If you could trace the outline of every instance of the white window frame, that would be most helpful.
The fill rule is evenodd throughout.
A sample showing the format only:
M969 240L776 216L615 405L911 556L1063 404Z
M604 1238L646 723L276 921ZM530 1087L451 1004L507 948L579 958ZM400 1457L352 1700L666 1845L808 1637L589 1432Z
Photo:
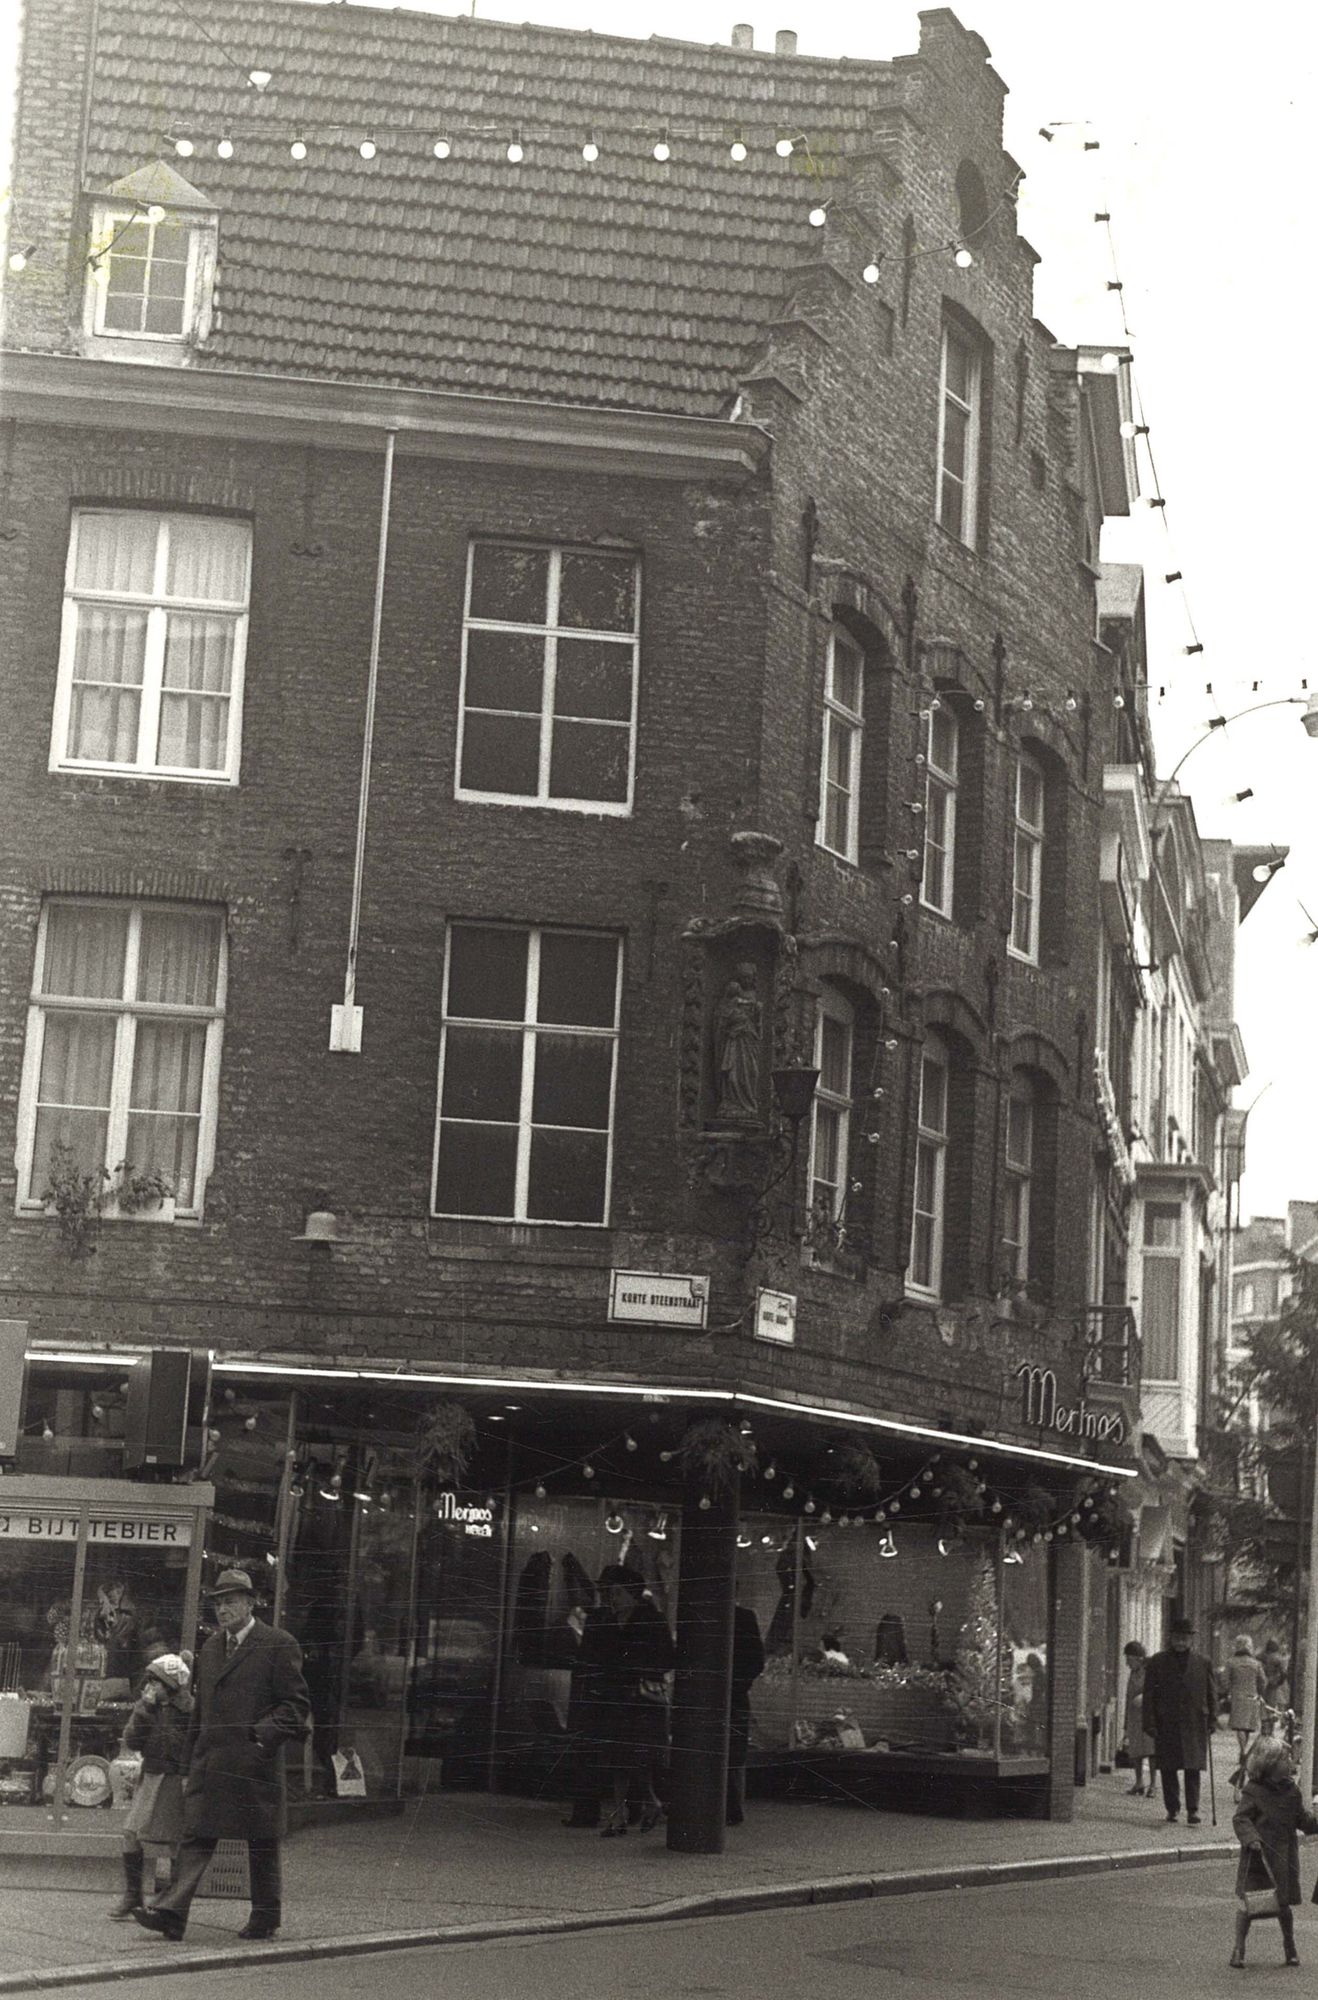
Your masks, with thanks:
M98 205L94 215L87 269L86 331L99 340L147 343L153 346L178 347L192 343L202 331L203 315L199 306L214 232L187 214L168 208L158 223L151 220L145 204ZM183 227L189 236L181 329L170 333L112 327L105 324L109 269L115 243L130 224L139 224L148 231L148 293L151 255L158 226Z
M153 581L150 593L98 591L75 588L78 537L82 521L101 514L140 511L107 506L88 506L73 510L66 563L60 650L49 760L50 771L86 772L203 785L235 786L239 782L245 661L251 586L251 531L248 527L245 584L243 598L227 601L165 597L164 584L168 571L170 528L179 513L161 510L140 510L156 523L157 537ZM133 607L147 611L147 628L139 708L137 754L132 762L75 758L68 754L79 609L84 604ZM155 762L153 748L158 741L168 620L172 612L232 617L234 628L225 765L212 769L169 766ZM188 515L190 521L211 518L232 521L233 516Z
M825 680L821 759L820 803L816 837L818 845L853 865L859 860L860 792L862 769L864 719L863 715L865 655L851 636L834 628L829 637ZM853 708L838 695L836 670L839 648L855 658L858 705ZM838 847L829 838L829 801L831 789L839 792L846 798L846 823L843 846ZM830 750L838 738L845 743L846 784L832 784Z
M219 906L163 900L62 895L45 898L39 920L18 1109L16 1159L19 1214L43 1214L40 1190L31 1189L45 1024L50 1014L115 1015L116 1029L104 1166L111 1172L126 1158L128 1120L138 1019L203 1021L207 1024L193 1197L191 1204L176 1203L175 1214L180 1219L201 1220L207 1183L213 1169L227 984L227 926ZM42 986L49 912L55 908L83 907L101 910L109 904L128 906L129 921L123 985L125 995L136 988L143 913L202 912L216 916L219 937L214 1004L206 1006L145 1002L123 998L46 998ZM150 1212L129 1216L117 1213L111 1200L106 1212L116 1220L155 1220Z
M937 1299L942 1296L946 1208L947 1158L950 1140L951 1066L949 1053L940 1036L928 1035L922 1047L913 1190L910 1254L906 1290L920 1297ZM925 1089L927 1065L936 1066L942 1073L942 1122L931 1123ZM917 1245L922 1221L928 1223L929 1259L927 1280L917 1277ZM926 1160L929 1167L930 1207L920 1208L921 1170Z
M1256 1286L1252 1278L1241 1282L1236 1313L1237 1317L1246 1318L1255 1316L1257 1308Z
M441 1040L430 1190L430 1211L438 1218L460 1221L518 1223L538 1228L600 1229L610 1226L612 1178L616 1132L616 1106L623 958L622 939L613 933L565 927L506 925L474 919L452 922L448 928L443 979ZM527 961L522 1023L522 1058L513 1215L480 1216L437 1207L439 1159L444 1124L469 1123L484 1125L499 1121L445 1119L442 1110L449 1027L494 1027L516 1034L519 1023L468 1016L449 1016L448 999L452 952L448 942L456 929L501 929L527 936ZM537 1038L556 1034L597 1037L612 1043L605 1167L603 1213L598 1221L534 1217L527 1214L532 1129L584 1129L547 1127L532 1120ZM534 1019L538 1003L541 938L552 930L552 935L610 939L616 948L613 1026L607 1027L563 1023L543 1024Z
M1022 1282L1029 1280L1029 1269L1035 1144L1037 1136L1037 1097L1026 1078L1018 1076L1012 1080L1008 1095L1004 1147L1004 1198L1002 1247L1008 1261L1007 1276ZM1026 1108L1025 1132L1026 1142L1023 1153L1013 1153L1012 1106Z
M931 710L926 727L925 831L920 900L924 906L948 918L953 917L955 901L956 813L959 779L961 724L955 710L941 702L937 710ZM941 894L931 893L930 860L935 848L931 835L937 810L941 810L944 838L937 850L943 856ZM951 730L951 764L941 764L934 759L935 726L940 718Z
M484 535L469 542L464 601L462 652L454 785L454 796L460 800L608 816L631 816L634 804L639 689L642 573L640 555L621 547L592 547L567 543L518 543ZM467 714L467 662L469 635L473 630L538 634L545 642L541 689L538 779L536 793L505 792L463 786L462 776ZM559 797L549 791L553 744L555 688L558 638L564 633L573 638L604 641L631 650L631 693L629 722L598 721L594 727L626 730L628 747L627 790L624 800L597 800ZM630 636L619 630L599 631L582 627L559 627L557 622L563 554L604 555L629 558L633 565L633 625ZM545 623L472 617L470 607L477 549L490 546L519 547L547 553L549 562ZM510 714L514 711L488 711L473 707L472 713Z
M1039 961L1043 875L1045 854L1046 775L1040 761L1024 750L1017 755L1014 776L1012 831L1012 891L1011 924L1007 947L1010 956L1036 965ZM1022 809L1022 778L1027 771L1038 780L1038 821L1026 817Z
M854 1089L854 1012L842 996L826 986L821 993L815 1022L814 1063L820 1074L812 1109L808 1172L809 1212L812 1219L820 1219L816 1206L816 1185L829 1192L827 1220L836 1223L843 1217L849 1185L850 1140ZM830 1089L825 1080L823 1053L826 1020L841 1028L845 1039L845 1093ZM828 1117L836 1120L838 1180L834 1186L818 1174L820 1117Z
M971 333L949 320L944 321L941 340L940 361L935 521L967 548L976 548L978 533L978 498L982 411L982 350ZM945 458L948 404L967 416L966 460L963 480L948 470ZM949 387L948 356L953 343L964 352L967 360L966 378L969 395L965 399ZM945 519L944 484L948 479L959 486L962 504L960 527L953 526Z
M1184 1295L1185 1273L1184 1259L1188 1248L1184 1205L1177 1201L1147 1201L1140 1221L1139 1253L1141 1260L1141 1335L1145 1342L1146 1380L1173 1384L1181 1379L1185 1306ZM1169 1375L1154 1375L1147 1366L1150 1356L1143 1320L1144 1273L1150 1260L1174 1264L1176 1269L1174 1345L1175 1371ZM1172 1246L1150 1244L1148 1240L1150 1222L1155 1211L1174 1211L1176 1218L1176 1244Z

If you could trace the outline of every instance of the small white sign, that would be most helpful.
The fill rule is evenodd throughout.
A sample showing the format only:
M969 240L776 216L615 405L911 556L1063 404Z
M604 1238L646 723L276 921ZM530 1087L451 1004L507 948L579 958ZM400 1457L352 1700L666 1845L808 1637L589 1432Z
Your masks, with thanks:
M117 1517L89 1519L87 1534L89 1543L143 1546L188 1547L192 1536L189 1518ZM0 1539L27 1539L55 1542L74 1543L78 1537L78 1515L45 1513L23 1509L0 1513Z
M709 1292L709 1277L704 1275L614 1270L611 1274L609 1320L676 1325L702 1330L706 1326Z
M760 1287L757 1293L755 1337L780 1344L794 1344L797 1300L796 1295Z

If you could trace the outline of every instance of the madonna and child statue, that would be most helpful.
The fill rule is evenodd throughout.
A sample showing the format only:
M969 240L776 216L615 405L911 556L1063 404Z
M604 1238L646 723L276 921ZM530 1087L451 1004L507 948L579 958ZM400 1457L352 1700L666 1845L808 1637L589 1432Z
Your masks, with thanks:
M717 1083L716 1124L752 1126L761 1124L762 1005L758 997L756 967L747 960L737 965L720 998L715 1024L715 1048Z

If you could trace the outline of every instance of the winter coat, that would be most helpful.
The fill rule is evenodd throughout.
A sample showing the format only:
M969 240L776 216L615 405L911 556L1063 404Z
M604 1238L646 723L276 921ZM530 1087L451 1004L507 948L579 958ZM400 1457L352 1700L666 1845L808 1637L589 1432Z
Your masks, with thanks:
M162 1694L150 1702L144 1688L128 1718L123 1737L124 1748L142 1754L142 1773L144 1777L156 1775L179 1776L187 1771L190 1752L191 1717L195 1706L194 1697L186 1689Z
M1258 1849L1266 1859L1283 1905L1295 1905L1301 1901L1297 1832L1318 1833L1318 1821L1305 1806L1298 1786L1290 1776L1267 1782L1255 1779L1246 1782L1232 1827L1243 1845L1236 1878L1236 1895L1271 1886Z
M665 1619L650 1599L641 1598L621 1625L609 1619L593 1629L590 1636L592 1734L607 1769L632 1770L643 1764L650 1753L666 1747L668 1734L667 1701L654 1686L675 1664L675 1648Z
M242 1643L227 1657L225 1635L217 1632L202 1647L195 1666L196 1705L192 1720L191 1754L183 1804L188 1837L249 1840L275 1840L287 1830L282 1750L285 1743L303 1737L310 1717L310 1699L302 1671L300 1648L291 1634L256 1621Z
M1145 1681L1145 1662L1139 1661L1131 1667L1127 1684L1123 1715L1123 1734L1126 1751L1133 1758L1151 1757L1155 1751L1152 1737L1145 1732L1143 1721L1143 1697Z
M1144 1732L1154 1739L1156 1761L1160 1767L1202 1771L1207 1765L1209 1736L1215 1727L1217 1693L1214 1672L1208 1660L1190 1650L1182 1653L1169 1649L1153 1656L1146 1665L1142 1712Z
M1251 1655L1237 1654L1228 1661L1223 1676L1225 1694L1229 1704L1229 1726L1234 1729L1255 1731L1261 1726L1261 1699L1265 1684L1265 1675L1261 1662Z

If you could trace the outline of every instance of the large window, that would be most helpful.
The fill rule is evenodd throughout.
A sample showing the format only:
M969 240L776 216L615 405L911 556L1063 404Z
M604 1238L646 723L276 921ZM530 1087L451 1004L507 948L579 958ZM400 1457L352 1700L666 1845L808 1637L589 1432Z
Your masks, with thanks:
M926 738L925 831L921 900L927 906L947 916L953 915L955 862L956 810L960 751L958 718L946 705L940 705L930 711Z
M1005 1273L1010 1278L1023 1281L1029 1278L1031 1199L1035 1141L1035 1100L1028 1079L1018 1076L1012 1082L1007 1103L1002 1241Z
M1180 1204L1151 1202L1145 1207L1144 1222L1142 1290L1139 1319L1143 1348L1143 1369L1146 1380L1173 1381L1179 1378L1183 1220Z
M620 941L609 935L458 923L450 929L446 968L434 1207L439 1214L537 1222L599 1224L607 1222L620 982Z
M175 343L186 340L193 329L200 287L203 236L194 224L154 204L149 209L101 209L96 215L88 264L91 330L96 334Z
M40 1207L46 1188L63 1173L106 1174L105 1190L112 1202L129 1181L160 1176L182 1214L199 1213L213 1149L224 996L224 931L222 913L216 909L108 899L54 899L46 905L40 926L20 1114L20 1203Z
M949 1059L945 1045L936 1037L928 1037L922 1051L915 1170L911 1247L908 1282L911 1289L936 1297L941 1291L946 1197L946 1178L949 1131Z
M859 798L862 763L864 659L860 649L836 629L830 638L826 673L820 818L817 837L820 844L847 861L856 862L859 851Z
M1037 963L1039 956L1044 835L1045 783L1042 768L1034 758L1023 752L1016 761L1013 842L1013 897L1009 947L1013 955Z
M839 995L826 990L822 997L816 1023L814 1060L820 1076L813 1107L809 1174L811 1219L816 1222L832 1223L841 1219L846 1201L852 1103L853 1023L851 1012Z
M457 788L459 797L621 814L632 809L641 583L636 558L628 553L478 542L470 550L465 627Z
M249 593L250 533L247 524L227 518L130 510L79 509L74 515L68 556L60 664L50 766L234 783L238 776L242 679Z
M978 484L982 421L982 356L971 334L948 322L943 329L941 356L936 519L955 538L971 548L978 542Z

